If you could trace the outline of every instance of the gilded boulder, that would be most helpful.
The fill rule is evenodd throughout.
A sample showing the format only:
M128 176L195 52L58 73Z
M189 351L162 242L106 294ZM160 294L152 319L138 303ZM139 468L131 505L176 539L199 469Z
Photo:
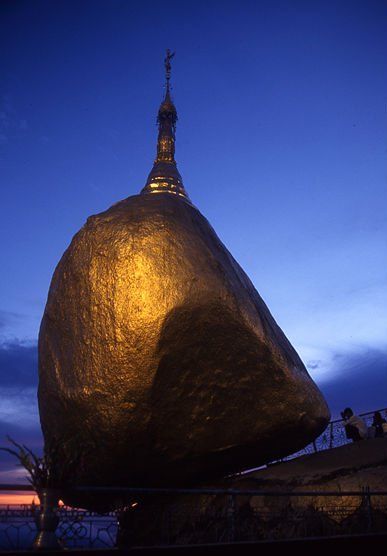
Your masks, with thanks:
M39 336L39 407L45 440L48 445L60 442L64 450L80 451L84 454L75 482L92 485L185 485L257 466L295 451L311 441L325 428L330 415L325 401L299 358L249 279L200 212L185 199L169 194L134 195L90 219L76 235L56 268L51 285Z

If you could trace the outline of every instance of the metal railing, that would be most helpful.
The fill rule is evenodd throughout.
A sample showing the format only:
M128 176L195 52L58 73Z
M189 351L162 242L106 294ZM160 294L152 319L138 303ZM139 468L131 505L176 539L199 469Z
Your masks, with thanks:
M342 418L336 420L330 421L324 432L313 441L302 449L281 459L282 461L321 451L338 447L353 442L346 437L344 426L345 422ZM383 408L381 409L359 414L359 416L363 418L370 432L370 437L372 437L372 423L375 412L378 411L387 418L387 408Z
M186 546L197 545L270 541L359 534L387 533L387 491L370 492L366 487L360 491L340 492L302 491L284 492L226 489L132 489L124 488L108 489L87 489L90 493L122 497L122 506L114 511L103 514L72 508L58 507L55 511L59 519L56 535L62 546L68 549L88 549L124 547ZM30 548L37 533L35 521L40 506L0 507L0 550L24 550Z
M78 509L59 507L55 512L59 518L59 524L56 530L56 535L61 545L67 548L111 548L115 546L117 534L117 518L115 512L102 515ZM39 506L24 505L14 506L0 506L0 550L25 550L31 548L38 533L35 519L39 510Z

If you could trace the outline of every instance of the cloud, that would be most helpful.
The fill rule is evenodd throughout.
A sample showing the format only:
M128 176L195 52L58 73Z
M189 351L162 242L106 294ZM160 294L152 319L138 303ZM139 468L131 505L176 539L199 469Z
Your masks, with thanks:
M349 237L340 236L333 246L329 241L321 250L313 246L314 251L306 255L301 250L299 259L288 265L285 281L280 271L271 280L267 278L271 288L271 296L268 300L271 310L291 342L305 362L321 361L318 373L312 373L320 380L329 378L330 368L334 368L331 361L331 354L354 351L361 345L366 349L370 347L383 350L386 344L387 330L387 295L385 266L383 256L386 250L385 223L375 224L368 229Z
M25 445L39 455L42 451L43 442L39 420L36 395L36 389L31 388L23 391L21 394L19 389L10 389L0 390L0 446L9 448L13 447L6 438L10 437L17 442ZM19 482L20 476L20 469L17 458L1 450L0 453L0 475L5 482Z
M369 349L350 352L336 353L331 360L332 371L327 379L319 385L330 407L333 418L340 418L340 411L345 407L350 405L357 414L387 407L387 350Z
M26 429L21 426L0 420L0 447L13 448L12 444L8 441L7 437L11 438L18 443L26 446L38 455L42 453L42 447L43 445L42 436L39 425L35 424L34 428ZM0 482L18 482L26 476L25 468L21 468L16 457L0 449Z
M18 442L24 443L31 447L42 445L38 412L37 399L38 368L37 357L37 345L24 345L17 341L0 344L0 445L4 447L6 443L6 435L10 436ZM0 327L6 326L15 315L2 311L0 311ZM3 468L2 463L10 460L4 452L0 452L0 467Z
M21 313L0 309L0 350L6 349L4 350L12 351L13 347L27 347L35 346L37 342L37 333L39 326L41 315L34 312L27 312ZM35 304L35 300L31 301ZM39 299L37 303L41 303Z
M18 424L8 422L0 419L0 446L5 447L11 447L11 446L6 437L10 437L18 443L27 445L30 448L34 450L40 448L42 443L42 435L39 423L35 421L32 427L26 428Z
M312 370L316 370L320 368L321 366L321 361L317 360L318 361L311 360L313 361L309 361L306 366L307 366L308 369Z
M0 388L20 388L37 387L38 373L37 345L26 346L16 342L14 343L7 343L0 346ZM0 315L0 327L5 324L1 319L1 313Z
M37 393L35 388L0 388L0 419L11 424L19 425L27 429L33 428L38 421Z
M0 445L4 446L7 434L18 442L24 443L31 448L42 445L37 402L37 345L27 346L17 343L0 345ZM6 454L0 452L0 463L9 461Z
M20 319L20 315L16 313L11 312L2 310L0 310L0 329L2 329Z

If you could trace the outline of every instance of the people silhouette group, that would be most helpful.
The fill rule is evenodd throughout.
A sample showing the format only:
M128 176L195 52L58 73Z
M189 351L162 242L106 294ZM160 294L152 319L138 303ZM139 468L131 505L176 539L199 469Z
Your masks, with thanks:
M346 407L341 413L344 423L345 432L347 438L355 442L368 438L381 437L387 436L387 421L381 415L380 411L376 411L373 416L373 420L372 424L369 428L363 418L357 415L356 415L350 407Z
M383 437L386 435L387 431L387 423L386 419L383 418L380 412L381 411L376 411L373 417L373 421L371 426L374 430L374 437Z

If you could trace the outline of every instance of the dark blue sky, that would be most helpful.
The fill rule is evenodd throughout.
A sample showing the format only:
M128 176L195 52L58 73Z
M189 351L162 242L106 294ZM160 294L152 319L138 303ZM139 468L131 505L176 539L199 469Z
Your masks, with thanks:
M250 277L327 398L334 418L346 404L361 412L387 406L386 170L387 30L387 2L379 0L255 0L135 1L126 0L2 0L0 7L0 175L1 190L0 361L0 439L7 433L34 446L41 445L36 400L36 340L52 273L64 250L88 217L141 190L154 160L157 131L155 119L163 93L165 49L176 51L172 72L173 96L179 115L176 156L188 194Z

